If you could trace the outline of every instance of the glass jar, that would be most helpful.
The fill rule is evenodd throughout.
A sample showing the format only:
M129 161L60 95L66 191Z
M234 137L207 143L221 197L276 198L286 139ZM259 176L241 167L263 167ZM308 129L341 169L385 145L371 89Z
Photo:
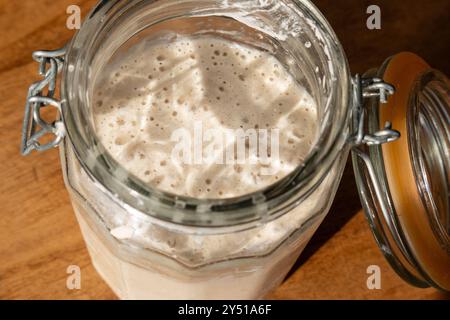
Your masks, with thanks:
M25 155L34 150L44 150L60 145L63 173L84 238L96 269L121 299L259 299L280 284L329 210L339 183L350 149L355 148L354 156L363 203L375 233L382 229L372 217L379 212L389 215L393 205L380 188L386 185L378 174L379 164L372 154L380 157L382 144L399 139L400 133L383 124L380 129L378 102L385 103L394 90L392 86L382 81L387 62L378 74L351 77L345 55L334 32L320 12L308 1L243 0L239 1L197 0L125 1L100 1L87 17L81 29L64 50L35 52L34 57L41 65L40 73L45 79L30 88L25 115L22 150ZM151 187L129 173L112 158L97 138L93 127L92 110L93 83L113 55L157 34L162 30L188 35L206 34L224 38L269 51L281 61L297 82L306 88L317 104L320 126L319 138L303 165L275 184L257 192L229 199L197 199L174 195ZM448 266L449 202L441 202L436 209L443 243L447 246L447 257L438 275ZM410 271L405 279L417 285L430 284L442 289L450 289L448 278L435 282L422 267L420 273ZM52 106L60 111L60 118L52 124L40 118L40 110ZM63 70L60 101L55 99L56 77L59 70ZM393 265L406 265L405 260L392 262L391 255L401 256L405 251L385 250ZM448 187L440 171L432 177ZM449 169L448 161L442 164L444 169ZM396 267L396 271L403 272L405 268ZM448 115L448 99L444 110ZM386 241L387 249L394 246ZM436 191L429 196L436 197Z

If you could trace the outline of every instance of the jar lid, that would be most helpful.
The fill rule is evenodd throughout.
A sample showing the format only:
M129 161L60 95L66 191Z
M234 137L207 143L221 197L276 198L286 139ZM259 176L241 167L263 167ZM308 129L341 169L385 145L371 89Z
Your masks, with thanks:
M382 105L373 99L366 106L369 113L366 125L369 131L374 132L390 123L402 136L394 142L360 148L353 152L354 167L361 199L368 219L377 242L387 259L400 276L415 286L424 287L432 286L450 292L450 89L449 80L441 73L431 68L423 59L412 53L401 53L387 60L376 76L395 87L395 93Z

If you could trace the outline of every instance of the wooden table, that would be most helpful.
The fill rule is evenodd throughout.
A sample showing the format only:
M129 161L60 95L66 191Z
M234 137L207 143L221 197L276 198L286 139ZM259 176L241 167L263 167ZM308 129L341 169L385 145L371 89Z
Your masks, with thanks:
M63 183L57 149L23 158L19 155L20 133L23 114L23 107L28 86L36 79L36 64L32 62L31 51L39 49L54 49L63 46L74 34L65 28L66 8L72 4L80 5L84 15L96 0L32 0L14 1L0 0L0 126L1 139L0 160L0 202L2 213L0 221L0 299L116 299L114 295L94 270L84 244ZM406 284L391 270L376 245L361 210L353 174L349 163L331 212L282 286L268 297L272 299L355 299L444 299L450 297L431 289L416 289ZM315 1L334 27L345 48L354 74L379 65L388 56L405 49L418 53L443 72L450 75L449 42L449 20L450 4L449 0L415 1L386 0L382 1L324 1ZM383 24L381 32L366 30L366 9L369 4L379 4L382 9ZM66 289L66 268L70 265L80 265L82 272L82 289L74 291ZM368 265L379 265L382 272L382 290L369 291L366 286Z

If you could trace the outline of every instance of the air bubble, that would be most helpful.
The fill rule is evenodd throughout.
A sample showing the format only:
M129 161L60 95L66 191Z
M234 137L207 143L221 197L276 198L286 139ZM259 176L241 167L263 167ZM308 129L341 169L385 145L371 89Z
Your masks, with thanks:
M128 139L127 138L122 136L123 137L119 137L115 139L115 144L119 146L125 145L128 141Z

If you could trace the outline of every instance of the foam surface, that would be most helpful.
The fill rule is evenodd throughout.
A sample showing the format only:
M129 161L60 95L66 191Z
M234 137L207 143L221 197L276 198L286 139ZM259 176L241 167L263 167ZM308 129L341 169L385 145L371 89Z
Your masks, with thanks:
M145 182L159 189L180 195L202 198L225 198L243 195L266 187L287 175L304 161L317 136L317 110L314 100L304 88L298 84L275 57L266 52L223 39L206 36L192 38L178 36L172 42L143 41L111 61L95 84L94 97L94 118L96 131L101 141L114 158L130 172ZM224 132L228 129L260 129L279 130L279 156L269 163L221 164L190 164L174 161L172 154L178 142L171 139L174 131L183 127L194 137L195 126L198 122L202 124L203 130L214 129ZM216 158L221 156L227 146L217 148L217 139L212 138L206 156ZM258 159L261 155L258 150L248 149L249 158ZM264 173L269 167L271 174Z

